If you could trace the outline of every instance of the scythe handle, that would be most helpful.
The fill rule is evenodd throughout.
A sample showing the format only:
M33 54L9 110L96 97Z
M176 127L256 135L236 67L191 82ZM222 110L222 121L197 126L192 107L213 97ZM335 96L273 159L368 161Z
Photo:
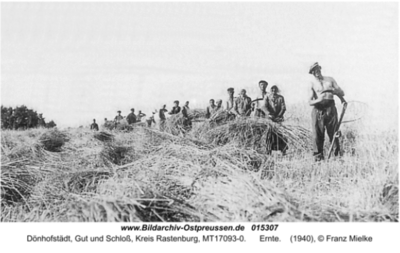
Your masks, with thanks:
M342 112L341 112L339 120L335 130L335 132L331 143L328 154L328 159L330 158L333 150L333 147L335 143L336 139L340 137L340 131L339 131L345 112L347 108L347 103L345 99L341 96L337 95L340 99L342 103L343 107L342 108Z

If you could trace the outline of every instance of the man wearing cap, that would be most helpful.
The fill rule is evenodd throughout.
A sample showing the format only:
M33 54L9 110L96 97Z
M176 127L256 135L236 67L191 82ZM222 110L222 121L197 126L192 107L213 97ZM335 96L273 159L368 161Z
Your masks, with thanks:
M251 105L252 101L251 98L246 95L246 90L244 89L242 89L240 93L240 95L235 101L233 110L236 115L243 116L249 116L251 112Z
M209 104L209 106L207 106L206 111L206 117L207 119L211 117L210 116L214 113L214 110L216 107L214 99L210 99Z
M253 101L254 107L254 116L256 117L260 117L265 118L266 116L265 112L264 112L266 108L266 98L268 94L267 95L266 89L268 85L268 82L261 80L260 82L259 80L260 95Z
M99 129L98 124L97 124L95 119L93 119L93 122L90 127L91 130L99 131Z
M131 112L127 117L127 120L128 124L132 124L136 123L137 119L137 118L134 112L136 110L133 108L132 107Z
M168 112L167 108L166 110L166 105L163 105L161 109L159 110L160 126L160 131L164 131L166 118L165 113L166 112Z
M313 148L313 154L316 161L324 160L323 150L325 133L325 127L326 129L330 140L332 142L338 121L337 112L333 96L334 95L343 97L345 95L343 91L332 77L323 76L321 73L321 66L316 62L310 67L309 72L313 76L309 90L309 105L313 106L312 113L312 126ZM336 143L335 156L339 155L340 151L339 141L336 138Z
M179 106L179 101L177 100L175 101L174 102L174 106L171 111L172 112L169 112L170 115L177 114L181 111L181 108Z

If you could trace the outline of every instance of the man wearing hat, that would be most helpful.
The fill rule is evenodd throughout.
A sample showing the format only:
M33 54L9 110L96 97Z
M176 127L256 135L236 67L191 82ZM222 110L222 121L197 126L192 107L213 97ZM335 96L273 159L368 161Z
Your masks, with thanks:
M244 89L242 89L240 93L240 95L235 101L233 111L234 111L236 115L245 116L250 116L251 110L251 106L252 102L251 98L246 95L246 90Z
M262 118L266 117L265 111L266 107L266 99L268 94L266 91L267 85L268 87L268 82L262 80L258 83L260 90L260 95L253 101L254 107L254 116L257 117L262 117Z
M316 161L324 160L323 150L325 134L325 127L326 129L330 140L332 142L338 121L337 112L333 95L341 96L342 97L345 95L343 91L332 77L323 76L321 73L321 66L316 62L309 68L309 74L313 75L309 91L309 105L313 106L312 113L312 126L313 154ZM336 139L336 148L334 153L336 157L340 152L340 148L338 139Z
M132 107L131 112L127 117L127 120L128 124L132 124L136 123L137 118L134 112L136 110L133 108Z
M174 100L174 105L171 111L172 112L169 112L170 115L177 114L181 111L181 109L179 105L179 101L177 99L175 102Z

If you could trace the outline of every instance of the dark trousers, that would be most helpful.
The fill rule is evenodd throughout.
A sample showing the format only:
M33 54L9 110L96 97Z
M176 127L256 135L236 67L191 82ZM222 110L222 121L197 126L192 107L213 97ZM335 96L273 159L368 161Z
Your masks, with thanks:
M160 122L160 126L159 124L160 130L160 131L164 131L165 130L166 120L167 119L161 119Z
M337 111L335 105L334 100L324 100L319 104L315 106L312 111L312 131L313 153L316 160L324 159L323 150L325 135L325 127L331 143L338 123ZM336 148L335 151L335 155L338 155L340 151L339 141L337 138L335 141Z

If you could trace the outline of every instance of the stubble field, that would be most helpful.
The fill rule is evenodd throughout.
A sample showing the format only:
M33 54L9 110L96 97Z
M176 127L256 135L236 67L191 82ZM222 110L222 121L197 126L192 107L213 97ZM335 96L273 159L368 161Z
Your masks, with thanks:
M398 136L397 129L381 131L365 131L363 120L343 125L341 142L344 150L344 156L316 163L312 160L309 133L309 112L288 115L283 127L263 120L240 120L217 127L203 122L194 123L193 130L185 135L175 133L171 127L164 133L155 128L137 126L131 131L106 131L111 135L95 133L85 128L60 130L36 129L21 131L1 131L1 222L38 222L45 221L68 222L113 222L166 221L221 222L308 221L319 222L398 221ZM273 133L280 131L289 141L290 146L286 156L274 150L270 156L265 153L263 133L257 132L265 126Z

